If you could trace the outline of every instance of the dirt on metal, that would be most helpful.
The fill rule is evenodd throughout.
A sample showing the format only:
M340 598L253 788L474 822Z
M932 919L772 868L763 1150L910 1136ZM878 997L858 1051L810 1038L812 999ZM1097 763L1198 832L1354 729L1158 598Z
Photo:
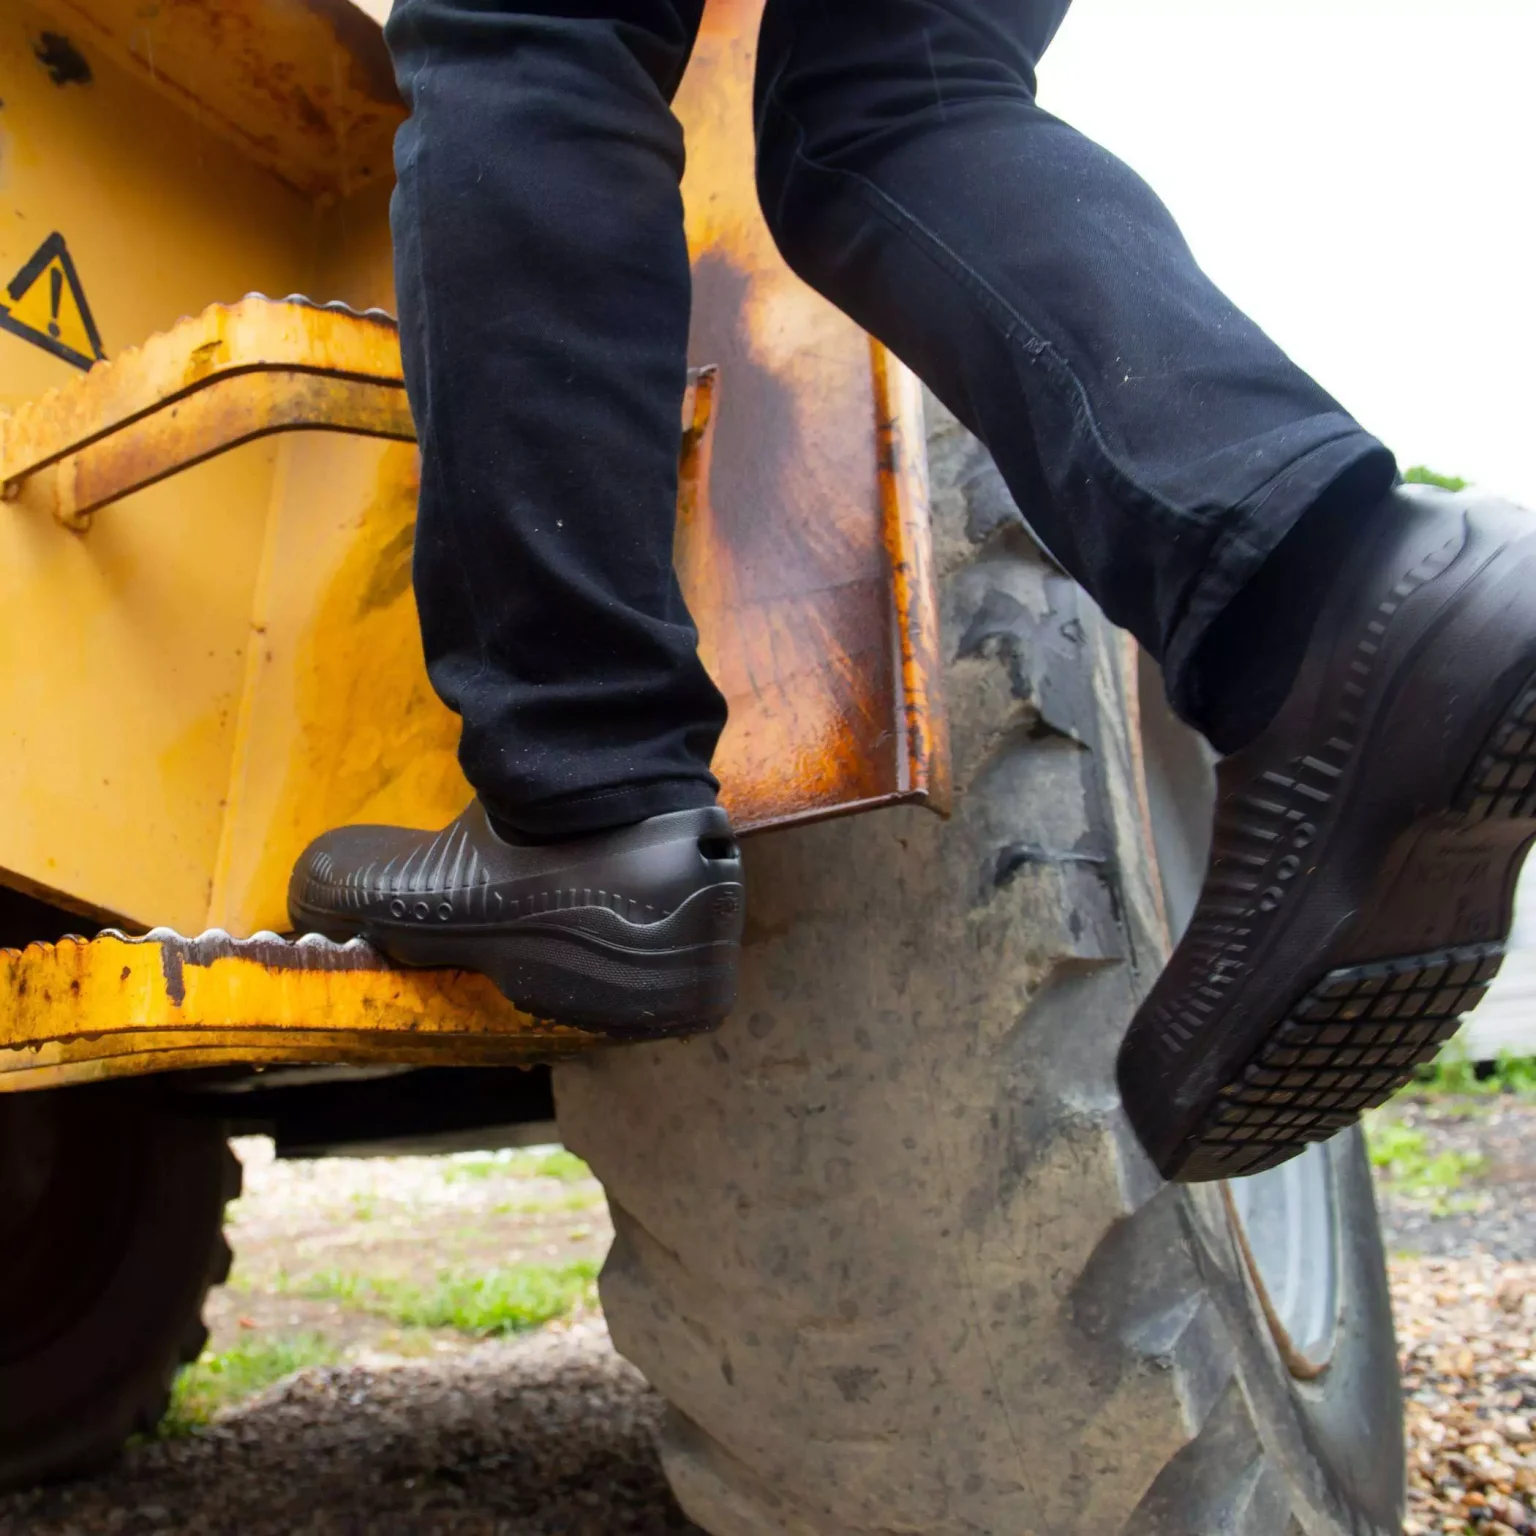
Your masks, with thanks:
M405 114L378 26L349 0L293 0L280 6L258 0L94 0L42 0L63 28L46 61L58 85L91 78L66 62L102 50L176 104L193 111L202 126L231 142L300 192L333 200L389 176L392 133Z

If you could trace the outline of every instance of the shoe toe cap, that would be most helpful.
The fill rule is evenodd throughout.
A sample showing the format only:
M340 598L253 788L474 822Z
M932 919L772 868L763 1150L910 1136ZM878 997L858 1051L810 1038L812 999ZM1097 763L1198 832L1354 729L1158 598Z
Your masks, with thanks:
M361 825L334 829L313 840L296 862L291 878L288 895L290 914L297 926L302 927L317 917L332 914L340 918L362 915L377 893L377 875L396 857L409 852L422 834L405 829Z

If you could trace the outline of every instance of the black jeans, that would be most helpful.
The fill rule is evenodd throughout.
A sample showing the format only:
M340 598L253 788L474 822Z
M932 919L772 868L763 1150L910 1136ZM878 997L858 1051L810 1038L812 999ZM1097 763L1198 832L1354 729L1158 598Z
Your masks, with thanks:
M406 373L424 458L414 571L430 677L463 721L461 759L468 778L506 824L544 835L586 831L708 801L724 704L703 669L671 564L679 418L691 293L678 190L684 143L668 105L690 53L703 0L397 0L387 33L412 117L399 133L393 218ZM901 356L988 447L1038 535L1063 566L1162 663L1175 708L1202 724L1196 657L1202 638L1299 518L1345 488L1360 503L1379 499L1396 475L1392 457L1225 298L1201 272L1167 209L1126 165L1035 105L1035 69L1071 0L767 0L757 84L760 201L793 269Z

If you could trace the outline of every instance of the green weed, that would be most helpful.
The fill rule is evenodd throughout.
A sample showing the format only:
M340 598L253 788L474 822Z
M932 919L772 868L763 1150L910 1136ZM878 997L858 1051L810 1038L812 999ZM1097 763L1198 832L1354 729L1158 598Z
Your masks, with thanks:
M1458 492L1466 489L1469 482L1459 477L1440 474L1424 466L1414 466L1405 472L1403 478L1406 483L1435 486L1449 491Z
M1536 1097L1536 1058L1516 1056L1506 1052L1490 1065L1479 1066L1467 1057L1459 1042L1454 1042L1431 1063L1417 1069L1414 1079L1403 1092L1407 1095L1421 1097L1436 1095L1475 1097L1491 1097L1504 1094L1527 1098Z
M591 1179L591 1171L581 1159L562 1148L512 1150L455 1157L447 1161L442 1174L447 1182L483 1180L498 1177L525 1179L547 1178L569 1183Z
M412 1328L451 1328L473 1336L486 1337L531 1330L592 1302L598 1266L587 1260L563 1266L512 1265L477 1274L460 1271L442 1271L430 1287L400 1279L324 1271L292 1285L293 1293L316 1299L336 1300Z
M478 1154L471 1156L455 1157L445 1163L442 1171L445 1182L452 1183L484 1180L506 1173L508 1165L505 1159L497 1154Z
M385 1334L378 1340L377 1347L382 1351L408 1359L430 1358L438 1352L438 1339L429 1330L410 1328Z
M307 1367L332 1364L340 1357L334 1347L318 1335L307 1334L282 1337L253 1338L230 1350L215 1354L206 1353L181 1371L174 1383L170 1405L157 1433L161 1439L188 1435L211 1421L220 1410L258 1392L282 1378Z
M1412 1199L1430 1201L1437 1214L1446 1214L1462 1205L1451 1200L1467 1177L1481 1173L1487 1165L1484 1156L1455 1149L1431 1154L1427 1132L1394 1119L1368 1115L1365 1128L1371 1162L1397 1192Z
M592 1172L582 1159L562 1147L542 1153L528 1154L531 1164L531 1176L571 1183L591 1179Z

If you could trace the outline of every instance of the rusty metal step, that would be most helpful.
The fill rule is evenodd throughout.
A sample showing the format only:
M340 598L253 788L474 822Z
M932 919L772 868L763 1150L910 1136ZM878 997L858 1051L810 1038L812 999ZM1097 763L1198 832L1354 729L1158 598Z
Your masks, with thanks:
M229 1065L529 1065L612 1043L606 1036L534 1018L511 1005L486 978L462 971L397 969L360 939L343 945L312 935L293 942L268 932L239 940L218 929L189 938L166 928L135 937L110 929L89 940L75 938L0 952L0 1092L28 1090L166 1070Z

